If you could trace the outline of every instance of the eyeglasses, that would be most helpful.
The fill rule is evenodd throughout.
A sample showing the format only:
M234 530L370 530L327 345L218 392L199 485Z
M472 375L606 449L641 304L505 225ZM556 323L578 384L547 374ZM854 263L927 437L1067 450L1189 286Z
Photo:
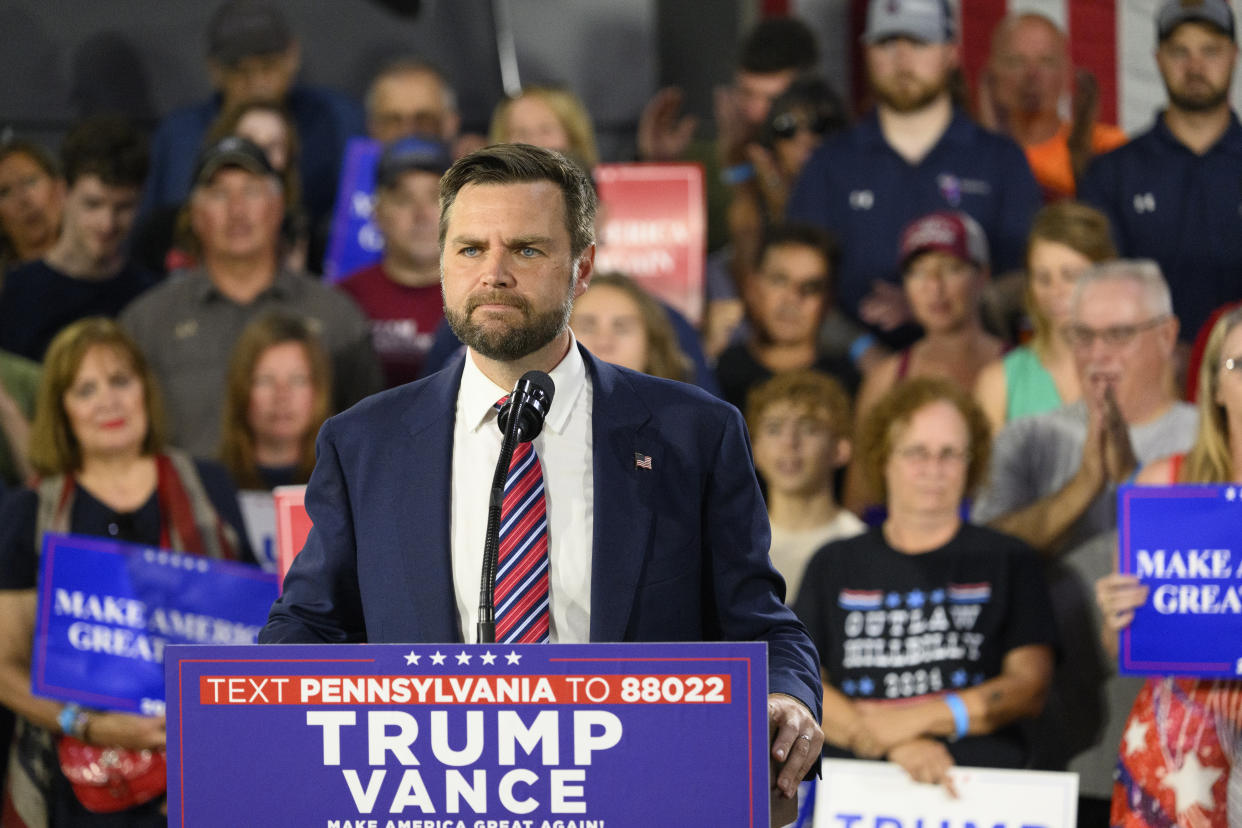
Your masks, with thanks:
M967 462L972 456L969 450L950 447L946 447L935 453L923 445L913 445L894 450L893 454L908 464L922 466L934 461L938 465L955 465Z
M784 140L792 139L797 133L799 129L805 129L817 136L826 134L835 122L832 115L824 112L805 114L794 111L788 111L778 114L773 118L771 127L772 133L777 139Z
M1082 325L1073 325L1066 328L1065 333L1071 347L1089 349L1097 338L1110 347L1123 347L1129 344L1139 333L1153 328L1163 323L1169 316L1162 315L1142 323L1114 326L1102 329L1095 329Z

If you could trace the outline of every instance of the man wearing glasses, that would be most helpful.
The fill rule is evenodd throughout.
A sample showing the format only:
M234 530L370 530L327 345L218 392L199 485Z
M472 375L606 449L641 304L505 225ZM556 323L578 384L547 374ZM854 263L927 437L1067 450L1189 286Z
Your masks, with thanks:
M1102 649L1092 595L1094 580L1112 571L1115 554L1115 489L1132 478L1142 463L1189 449L1198 424L1195 408L1178 400L1172 379L1178 328L1167 285L1157 264L1143 259L1099 264L1078 278L1067 336L1071 344L1084 397L1051 412L1009 422L995 439L989 483L976 504L971 518L1024 539L1044 555L1062 655L1043 717L1033 731L1036 768L1076 770L1080 775L1080 814L1107 802L1112 786L1111 774L1124 720L1139 686L1137 679L1112 676Z

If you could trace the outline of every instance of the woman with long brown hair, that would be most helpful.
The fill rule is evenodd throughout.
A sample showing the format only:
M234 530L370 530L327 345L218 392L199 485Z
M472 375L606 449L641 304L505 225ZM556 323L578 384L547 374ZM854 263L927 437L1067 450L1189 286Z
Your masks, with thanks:
M277 485L306 483L315 462L314 443L320 427L328 416L331 398L331 367L328 355L306 319L284 314L267 314L250 323L239 338L230 361L224 410L220 458L240 489L271 489Z

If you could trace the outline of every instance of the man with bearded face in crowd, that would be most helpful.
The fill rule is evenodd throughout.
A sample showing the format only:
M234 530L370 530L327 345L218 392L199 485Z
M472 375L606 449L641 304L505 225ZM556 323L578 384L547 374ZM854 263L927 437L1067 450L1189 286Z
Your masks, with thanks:
M910 327L896 334L910 319L892 259L902 228L918 217L941 210L961 210L979 222L986 233L996 273L1020 266L1027 229L1041 197L1021 149L1011 140L982 129L954 105L950 88L959 60L955 19L947 0L871 0L864 36L867 73L876 102L875 111L853 128L829 137L804 167L787 206L787 220L819 224L844 241L837 285L843 309L898 345L912 340Z
M1156 17L1156 62L1167 91L1168 105L1150 129L1122 148L1093 160L1079 188L1079 198L1107 213L1122 256L1155 259L1167 277L1183 340L1191 340L1216 307L1242 297L1242 125L1229 105L1231 83L1237 60L1235 17L1227 0L1170 0L1162 5Z

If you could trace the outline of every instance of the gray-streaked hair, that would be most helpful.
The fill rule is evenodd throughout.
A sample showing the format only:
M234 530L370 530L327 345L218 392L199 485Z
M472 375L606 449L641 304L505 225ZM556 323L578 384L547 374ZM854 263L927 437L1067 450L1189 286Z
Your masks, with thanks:
M1138 285L1147 299L1148 309L1156 316L1173 316L1172 301L1168 285L1159 265L1152 259L1119 259L1096 264L1084 271L1078 278L1074 292L1072 306L1076 312L1084 292L1090 285L1110 281L1128 281Z

